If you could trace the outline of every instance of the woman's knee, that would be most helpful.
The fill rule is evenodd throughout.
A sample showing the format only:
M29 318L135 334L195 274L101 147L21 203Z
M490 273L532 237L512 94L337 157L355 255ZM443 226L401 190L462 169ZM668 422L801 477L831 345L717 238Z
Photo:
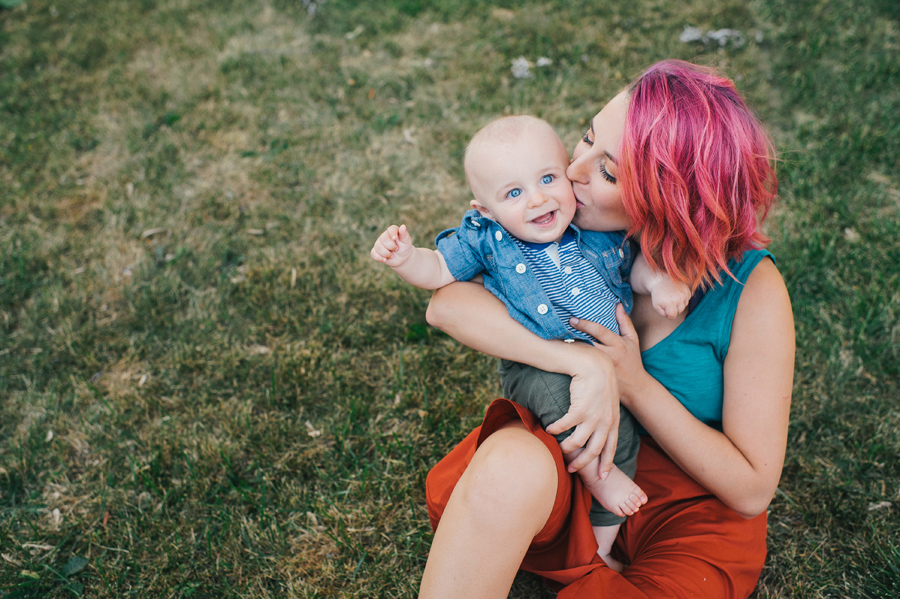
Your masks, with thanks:
M484 441L477 451L457 489L461 494L460 499L468 504L468 511L475 517L483 517L487 526L503 526L505 522L515 522L520 526L530 523L537 533L549 517L555 498L558 481L555 461L547 447L519 423L497 430Z

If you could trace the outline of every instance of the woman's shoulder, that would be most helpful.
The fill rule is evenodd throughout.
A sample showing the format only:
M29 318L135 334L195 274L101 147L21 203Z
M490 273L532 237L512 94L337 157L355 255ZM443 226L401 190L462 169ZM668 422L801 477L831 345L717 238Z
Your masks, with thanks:
M732 340L756 330L774 332L783 331L793 337L793 318L789 295L781 274L773 260L760 258L747 275L734 317Z
M746 283L748 277L756 268L760 263L769 263L775 266L775 258L767 249L751 249L743 252L741 256L730 260L728 265L729 269L736 279L741 283Z
M765 295L777 292L782 292L786 298L786 286L772 254L765 250L753 250L752 255L749 251L741 263L743 274L740 278L744 283L741 295L741 301L748 297L750 302L760 300L760 295Z

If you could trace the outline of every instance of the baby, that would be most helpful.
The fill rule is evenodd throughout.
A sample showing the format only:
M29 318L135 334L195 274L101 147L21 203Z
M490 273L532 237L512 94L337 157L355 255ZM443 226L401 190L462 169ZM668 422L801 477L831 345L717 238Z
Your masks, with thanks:
M425 289L436 289L457 280L469 280L481 273L486 287L505 303L512 317L545 339L579 340L591 343L594 339L568 325L570 316L595 321L618 333L614 308L621 302L630 313L633 291L651 294L656 309L672 319L685 308L691 295L688 287L652 271L622 232L582 231L571 224L577 206L572 187L565 174L570 160L560 139L546 122L530 116L511 116L489 123L474 136L465 153L465 172L474 197L460 227L442 232L436 239L437 250L415 247L405 225L391 226L379 236L371 252L372 258L391 267L406 282ZM647 502L647 495L633 482L638 442L634 421L623 408L614 467L604 480L599 477L599 457L578 472L594 499L590 515L601 558L619 571L624 566L609 555L621 522ZM545 427L560 419L570 408L568 388L549 389L540 379L544 371L505 361L501 370L505 394L535 413ZM561 442L571 430L556 437Z

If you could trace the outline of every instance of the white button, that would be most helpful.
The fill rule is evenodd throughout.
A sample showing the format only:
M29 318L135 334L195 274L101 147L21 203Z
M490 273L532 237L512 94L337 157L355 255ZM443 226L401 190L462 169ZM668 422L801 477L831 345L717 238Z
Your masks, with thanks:
M548 311L548 306L544 304L540 304L537 308L538 313L542 315L546 314Z
M503 240L502 239L502 234L499 230L495 233L495 237L497 241Z
M620 248L618 253L620 258L624 258L624 253L623 249Z
M571 294L574 296L576 296L580 293L580 289L576 287L571 290Z
M516 266L516 272L520 274L525 273L526 271L526 265L523 263L521 263Z
M570 266L566 266L564 269L564 273L567 274L572 274L572 269Z

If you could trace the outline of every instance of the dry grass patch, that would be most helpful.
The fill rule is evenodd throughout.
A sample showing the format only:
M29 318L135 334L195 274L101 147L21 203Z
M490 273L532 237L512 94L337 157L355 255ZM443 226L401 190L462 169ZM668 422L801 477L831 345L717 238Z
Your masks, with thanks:
M457 225L469 198L461 163L465 143L482 124L505 113L531 113L549 120L570 148L593 113L645 64L669 55L718 64L733 75L772 127L782 152L782 208L770 231L794 301L799 348L788 464L770 514L770 554L758 597L891 597L896 565L898 417L895 404L898 357L895 170L896 143L885 115L896 112L896 30L878 3L849 12L775 0L752 4L531 2L504 7L473 2L385 3L379 9L343 0L327 0L311 18L302 2L57 2L35 1L0 14L4 24L0 84L0 321L0 546L0 596L395 597L415 595L431 538L423 497L426 471L477 423L487 403L499 393L494 361L458 345L424 323L428 293L410 288L367 257L374 238L389 222L407 222L423 246L444 228ZM744 47L685 44L677 39L685 26L743 29ZM511 597L551 597L535 577L519 576ZM509 69L519 55L532 62L532 78L517 79Z

